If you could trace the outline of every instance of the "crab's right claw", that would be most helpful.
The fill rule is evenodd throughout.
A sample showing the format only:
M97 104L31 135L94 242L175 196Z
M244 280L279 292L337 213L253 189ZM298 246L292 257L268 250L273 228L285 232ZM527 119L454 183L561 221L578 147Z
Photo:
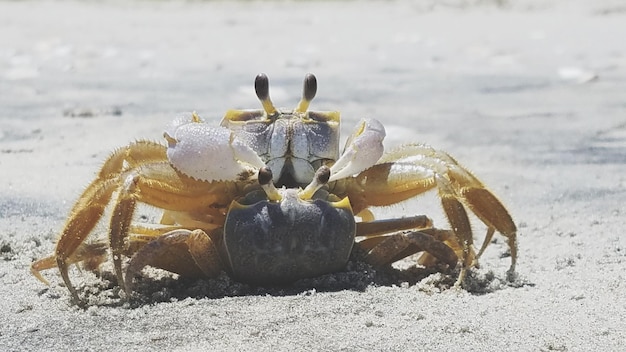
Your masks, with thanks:
M331 168L331 175L329 181L330 182L357 174L375 165L382 155L384 151L383 140L386 134L384 127L378 120L372 119L365 119L360 122L355 130L348 139L343 153Z
M169 124L164 132L164 136L168 143L167 156L173 167L184 174L198 180L209 181L229 181L256 178L259 169L266 165L252 148L236 138L232 131L224 127L214 127L203 122L194 112L190 117L177 118Z

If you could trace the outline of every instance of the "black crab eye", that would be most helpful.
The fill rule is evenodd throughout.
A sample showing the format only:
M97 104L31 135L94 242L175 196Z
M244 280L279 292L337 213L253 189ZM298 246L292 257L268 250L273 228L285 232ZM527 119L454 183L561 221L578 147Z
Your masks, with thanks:
M262 73L261 73L256 76L255 81L255 91L257 96L259 100L263 101L269 99L269 80L266 74Z
M329 167L324 165L325 166L322 166L316 171L315 176L320 184L327 184L331 175L331 172Z
M278 113L277 109L274 106L270 98L269 91L269 81L268 77L263 73L261 73L256 76L255 81L255 91L258 98L261 102L264 110L268 117L271 116L276 116Z
M310 101L313 100L317 92L317 82L316 78L314 74L308 73L305 77L303 87L303 96L302 96L306 101Z
M267 167L263 167L259 169L258 176L258 181L260 185L266 185L272 182L273 176L272 170Z

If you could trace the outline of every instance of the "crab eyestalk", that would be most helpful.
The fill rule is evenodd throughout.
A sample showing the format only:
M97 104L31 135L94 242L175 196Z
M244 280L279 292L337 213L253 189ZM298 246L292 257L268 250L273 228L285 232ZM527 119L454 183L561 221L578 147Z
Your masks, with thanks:
M303 190L298 193L298 197L303 200L307 200L311 199L316 192L323 186L328 183L330 176L330 168L326 166L321 166L316 172L314 177L311 183Z
M278 113L272 102L270 98L269 91L269 81L268 77L263 73L261 73L256 76L255 81L255 91L258 98L261 102L264 110L268 116L272 116Z
M316 77L310 73L305 76L303 87L303 93L302 98L295 109L295 112L302 113L306 112L308 108L310 103L314 98L316 94L317 90L317 82Z
M263 167L259 169L258 176L258 181L269 200L274 201L278 201L282 200L282 197L276 188L273 183L273 174L271 170L267 167Z

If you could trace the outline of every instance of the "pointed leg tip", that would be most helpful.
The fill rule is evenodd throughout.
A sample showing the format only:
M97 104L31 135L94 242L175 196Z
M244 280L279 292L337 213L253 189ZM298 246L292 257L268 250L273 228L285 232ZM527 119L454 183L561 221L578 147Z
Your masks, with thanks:
M133 292L131 288L126 288L125 286L124 291L124 301L129 302L130 302L133 296L132 297L132 292Z
M480 268L480 264L478 260L478 257L474 259L471 263L471 267L479 269Z
M133 288L133 278L132 274L126 273L126 274L123 280L120 284L120 286L123 290L125 297L125 298L128 302L132 296Z
M47 286L50 286L50 282L42 275L41 275L40 271L31 266L30 270L31 274L41 282Z
M85 304L81 298L79 296L77 292L74 288L71 288L70 290L71 298L71 302L72 304L82 308L86 305Z
M464 288L464 284L467 272L467 268L466 267L462 267L458 277L453 287L457 290L463 290Z
M517 280L518 276L517 272L515 271L515 267L513 266L507 271L506 275L507 281L511 282L515 282Z

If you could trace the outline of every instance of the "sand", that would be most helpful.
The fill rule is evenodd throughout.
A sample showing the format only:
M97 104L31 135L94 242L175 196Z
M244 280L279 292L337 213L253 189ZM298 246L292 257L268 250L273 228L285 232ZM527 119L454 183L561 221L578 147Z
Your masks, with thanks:
M626 30L626 8L619 1L523 1L301 2L0 2L0 311L0 350L199 350L318 351L357 350L626 351L626 291L625 287L626 241L623 231L626 192L626 49L622 35ZM519 229L519 261L514 282L505 280L510 258L504 237L497 236L468 280L467 290L450 289L456 273L438 273L412 267L414 258L399 263L403 271L377 270L359 262L351 262L345 271L283 287L256 288L234 282L225 275L215 280L189 280L147 269L137 285L137 297L130 303L121 299L108 263L100 275L72 269L70 274L87 307L75 307L56 269L43 272L52 285L48 287L29 274L30 262L50 254L70 208L111 150L140 138L160 141L164 124L182 112L194 111L217 124L228 108L259 108L251 84L257 72L268 73L275 105L292 107L298 102L303 75L311 71L318 76L319 90L311 109L342 111L345 134L361 117L374 117L386 124L386 147L409 142L424 142L448 151L476 174L509 208ZM408 203L376 211L380 217L427 213L439 226L447 226L434 193ZM485 228L473 217L478 244ZM142 219L152 219L148 208L139 212Z

